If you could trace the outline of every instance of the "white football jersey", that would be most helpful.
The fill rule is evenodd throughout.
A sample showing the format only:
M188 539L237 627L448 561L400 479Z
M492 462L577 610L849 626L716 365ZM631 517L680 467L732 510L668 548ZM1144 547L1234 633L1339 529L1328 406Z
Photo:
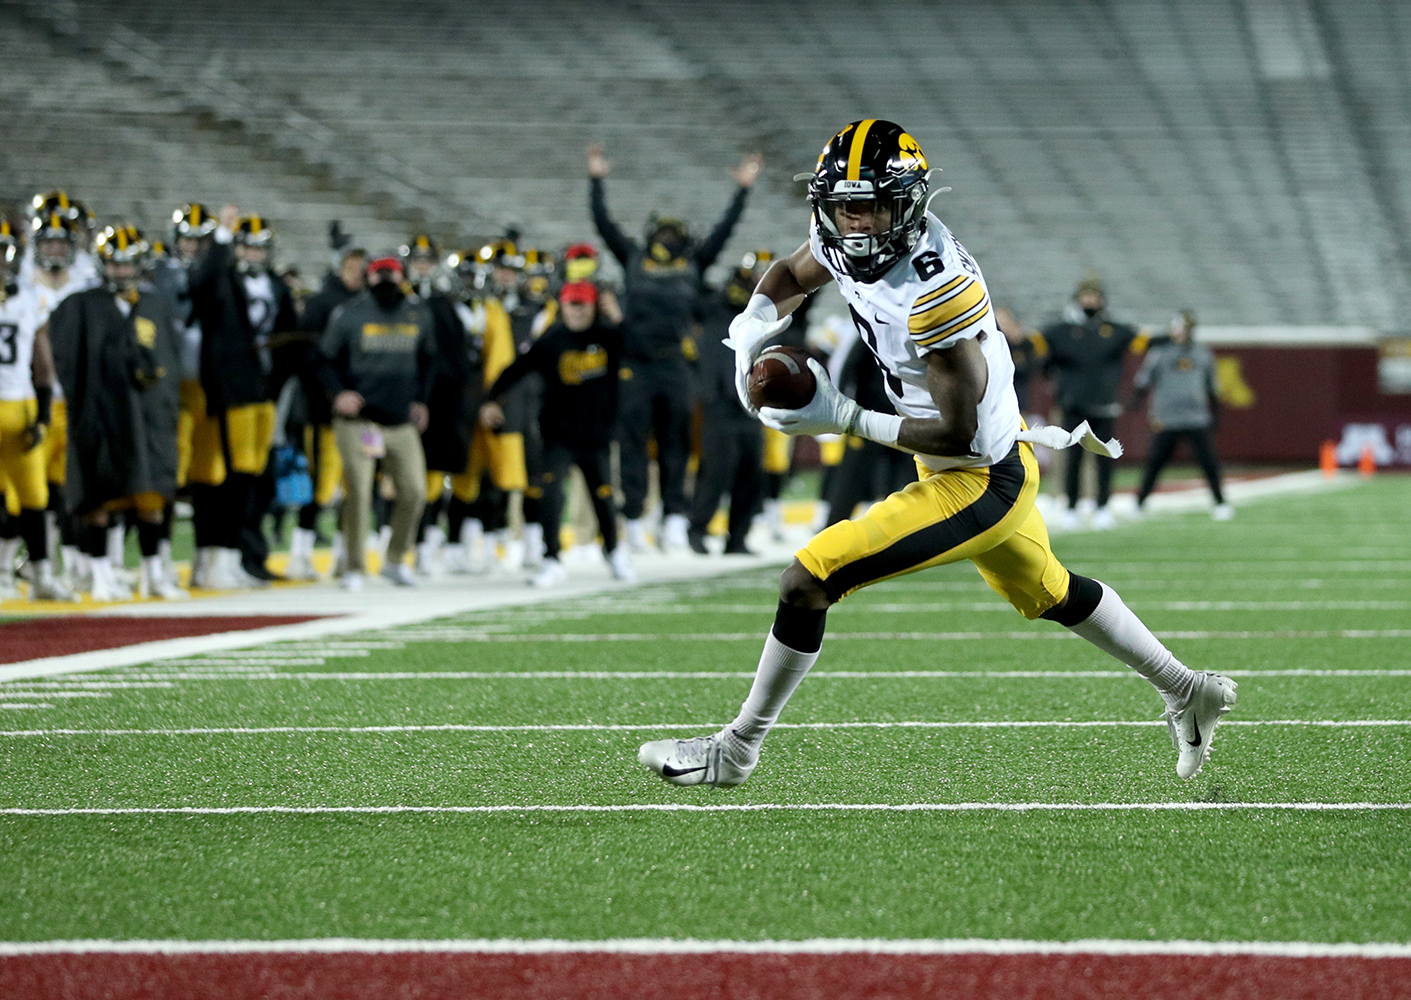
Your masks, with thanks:
M30 292L23 291L0 299L0 400L13 401L30 399L36 395L31 374L36 331L43 325L38 302Z
M21 281L22 290L33 296L38 304L38 313L41 324L47 321L50 315L60 302L75 292L84 291L96 286L101 282L95 274L84 275L70 267L67 276L67 281L57 289L50 287L36 278L28 285ZM53 399L58 400L64 399L61 386L56 379L53 386Z
M978 265L938 218L928 212L927 227L914 249L874 283L860 282L833 267L823 253L816 226L811 226L810 244L814 257L830 272L848 303L857 329L884 371L888 395L901 417L936 418L940 414L927 386L926 353L951 347L962 340L978 338L988 369L988 383L978 408L978 429L970 447L978 457L917 456L930 470L993 465L1004 459L1015 446L1022 422L1013 386L1014 366L1005 337L999 332L984 280Z

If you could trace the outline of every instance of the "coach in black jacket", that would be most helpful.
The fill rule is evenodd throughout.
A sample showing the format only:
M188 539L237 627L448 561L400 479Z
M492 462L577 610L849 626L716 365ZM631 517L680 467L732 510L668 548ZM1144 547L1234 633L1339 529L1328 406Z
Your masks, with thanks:
M222 489L226 516L219 521L228 527L223 547L239 548L244 571L259 579L273 578L264 565L269 549L260 527L260 511L256 504L258 478L265 473L274 433L275 409L269 382L271 367L270 340L299 329L291 292L283 280L268 267L273 233L258 216L240 220L235 206L225 206L211 248L191 269L190 286L193 314L202 327L201 379L209 414L220 421L227 473Z
M625 271L624 350L619 427L621 480L629 545L640 547L643 535L641 522L647 491L648 439L655 433L665 523L663 541L666 547L684 547L687 542L687 501L684 488L692 406L692 382L688 364L696 350L691 338L697 298L705 271L714 263L742 215L747 195L759 172L762 158L749 155L731 172L739 187L724 216L702 242L692 242L685 222L653 216L648 226L644 245L628 237L607 213L603 181L611 167L600 146L589 146L590 208L599 234Z

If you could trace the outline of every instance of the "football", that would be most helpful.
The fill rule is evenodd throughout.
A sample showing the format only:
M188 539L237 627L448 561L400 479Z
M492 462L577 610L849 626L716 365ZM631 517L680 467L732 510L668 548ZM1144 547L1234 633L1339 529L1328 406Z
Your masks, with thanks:
M754 407L771 407L785 409L798 409L811 402L816 390L816 379L807 365L809 355L803 350L787 346L767 348L754 363L748 381L748 396Z

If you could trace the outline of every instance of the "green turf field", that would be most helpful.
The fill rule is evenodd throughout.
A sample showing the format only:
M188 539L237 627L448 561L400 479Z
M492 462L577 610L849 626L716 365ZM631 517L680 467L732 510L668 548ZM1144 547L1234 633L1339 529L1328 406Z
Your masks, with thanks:
M822 659L784 714L750 783L732 791L670 788L636 764L636 746L646 739L703 734L734 716L774 612L777 570L460 617L400 630L0 686L0 702L58 706L0 712L0 808L0 940L135 938L966 938L1408 942L1411 928L1411 479L1384 476L1348 489L1249 505L1228 525L1194 515L1055 540L1065 564L1112 584L1189 665L1234 672L1240 696L1203 774L1180 782L1157 696L1144 681L1052 623L1028 623L989 592L968 563L926 572L855 594L832 611Z

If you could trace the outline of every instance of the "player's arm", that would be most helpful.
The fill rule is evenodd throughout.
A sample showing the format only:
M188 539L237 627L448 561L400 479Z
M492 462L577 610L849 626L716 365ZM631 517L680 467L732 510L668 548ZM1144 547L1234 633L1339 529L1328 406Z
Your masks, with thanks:
M789 315L803 302L805 296L831 281L831 275L813 255L809 244L806 240L797 250L787 257L775 262L760 280L746 313L753 311L766 316L768 311L764 303L756 303L753 298L766 298L775 311L774 319Z
M56 375L56 370L50 340L48 323L44 323L36 332L31 369L37 404L36 418L26 430L26 451L31 450L39 445L45 439L51 420L53 385Z
M966 338L947 348L927 352L927 385L940 416L933 418L911 418L864 409L835 388L825 369L814 360L808 362L817 386L813 400L795 411L764 407L758 413L765 425L792 435L834 433L854 435L908 452L949 457L973 456L972 443L978 429L978 408L988 384L988 370L978 338Z
M827 270L814 257L807 241L788 257L776 262L761 279L746 308L731 321L727 343L735 351L737 393L742 405L751 412L756 412L747 392L749 372L759 354L772 338L789 326L791 313L803 302L806 295L832 280Z

